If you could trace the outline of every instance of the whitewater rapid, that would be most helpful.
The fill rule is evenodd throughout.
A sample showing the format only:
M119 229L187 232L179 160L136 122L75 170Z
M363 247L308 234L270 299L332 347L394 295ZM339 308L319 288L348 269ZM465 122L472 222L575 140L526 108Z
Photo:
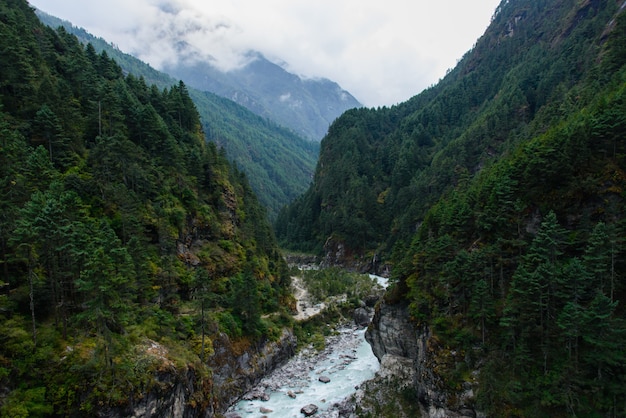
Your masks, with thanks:
M300 411L303 406L310 404L318 405L319 411L315 416L319 418L332 410L333 406L356 392L358 385L373 378L380 365L364 337L365 329L347 327L339 330L338 335L328 338L325 349L318 353L311 349L303 350L286 364L263 379L251 392L269 394L269 400L265 401L258 399L241 401L228 411L234 416L249 417L258 417L266 414L272 417L290 418L294 417L299 418L304 416ZM323 376L330 378L329 383L323 383L318 379Z
M318 413L313 416L321 418L338 416L335 405L348 399L355 393L360 385L374 377L380 366L378 361L364 337L365 329L354 326L345 326L337 330L336 334L326 338L325 348L319 352L311 348L303 349L283 366L270 373L239 402L228 410L227 417L239 417L244 418L264 416L280 418L300 418L305 415L301 412L302 407L311 404L318 406ZM380 285L387 288L387 278L369 275L377 280ZM331 379L326 383L321 382L320 377Z

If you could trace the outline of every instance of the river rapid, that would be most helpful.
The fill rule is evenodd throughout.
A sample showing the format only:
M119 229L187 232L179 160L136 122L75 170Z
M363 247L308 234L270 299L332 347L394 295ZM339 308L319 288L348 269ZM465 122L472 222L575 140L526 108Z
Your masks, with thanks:
M356 393L360 385L374 377L380 366L378 361L364 337L365 329L354 326L343 326L332 335L326 338L325 347L321 352L310 347L303 349L283 366L272 372L227 412L226 418L268 417L287 418L298 418L306 416L300 411L304 407L313 403L318 409L314 417L339 417L339 411L350 403L351 396ZM386 288L386 278L371 276L378 280Z
M314 404L319 408L316 417L338 417L341 402L355 393L359 385L363 382L372 379L379 368L379 364L364 336L365 329L358 329L354 327L345 327L338 330L338 334L328 338L325 349L319 352L309 348L302 350L282 367L267 376L237 404L228 411L227 417L258 417L262 416L288 418L305 416L300 411L305 405ZM329 382L323 383L320 379L328 378Z

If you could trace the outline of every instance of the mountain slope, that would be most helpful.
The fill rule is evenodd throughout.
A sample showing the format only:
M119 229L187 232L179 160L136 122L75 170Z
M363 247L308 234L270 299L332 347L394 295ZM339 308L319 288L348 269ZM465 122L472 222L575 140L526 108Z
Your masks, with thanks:
M251 112L243 107L216 95L188 87L189 92L198 110L207 139L224 148L228 157L247 174L249 182L268 212L269 219L274 219L281 208L306 190L311 180L319 147L317 142L304 139L295 133ZM92 44L97 52L105 51L120 64L124 71L145 79L147 83L156 85L160 88L164 88L176 82L172 77L156 70L135 58L122 52L102 39L94 37L83 29L75 27L70 23L37 10L37 14L43 22L54 28L61 26L78 37L81 42Z
M395 240L407 237L423 219L426 210L446 190L474 174L494 160L508 152L516 144L545 130L571 108L585 105L592 97L576 95L577 86L594 68L603 33L614 14L605 6L599 11L595 2L585 2L578 13L571 13L572 6L566 1L530 4L513 2L495 14L490 28L477 44L441 82L406 102L390 108L374 109L355 109L347 112L333 124L323 142L313 185L290 210L293 216L281 219L280 225L293 224L278 231L285 241L323 243L332 235L347 242L354 249L376 249L389 252ZM538 10L547 10L555 20L536 21ZM300 239L289 239L301 227L307 234ZM580 20L586 13L592 14L589 19ZM597 33L593 38L587 32Z
M303 79L264 57L261 53L253 51L248 52L243 66L227 71L219 69L209 51L202 51L186 42L185 38L198 30L197 36L203 36L201 32L207 29L197 22L186 27L180 22L166 24L172 24L171 31L160 31L159 43L171 46L176 52L176 60L164 63L162 71L184 81L188 86L201 91L207 91L232 100L264 118L268 118L292 130L303 138L318 141L326 134L329 125L345 110L362 106L351 94L343 89L335 82L325 79ZM67 23L40 12L41 18L54 27L63 24L69 30ZM83 33L77 36L88 35L84 30L77 29ZM108 48L112 46L105 42L103 46ZM181 14L180 18L183 22L186 18ZM183 31L179 32L180 27L185 27Z
M281 67L271 62L259 53L249 53L250 61L244 67L226 72L219 71L209 63L201 63L187 64L182 62L175 66L168 66L163 70L184 81L192 87L202 91L209 91L232 100L259 115L273 120L306 138L320 140L326 133L331 123L346 110L362 106L353 96L335 83L326 79L303 79L286 71Z
M503 0L485 34L439 84L393 108L349 110L332 125L323 141L312 187L280 215L275 229L282 242L335 255L340 248L347 262L365 263L382 258L393 266L394 287L388 292L385 304L405 311L424 347L412 385L425 410L480 411L490 416L624 416L624 392L626 327L623 304L626 293L622 278L626 272L624 240L626 204L626 126L625 119L626 19L623 2L592 0ZM372 333L386 325L375 321ZM406 340L416 341L414 332Z
M205 140L198 112L183 82L161 89L125 72L104 52L99 55L91 45L85 46L61 27L57 32L41 23L25 0L0 2L0 180L0 416L133 416L159 405L154 416L171 416L174 409L186 415L214 415L225 409L225 403L245 389L229 365L227 372L219 370L225 359L236 358L281 337L282 327L271 320L292 304L287 266L280 253L263 209L241 172L232 166L215 144Z

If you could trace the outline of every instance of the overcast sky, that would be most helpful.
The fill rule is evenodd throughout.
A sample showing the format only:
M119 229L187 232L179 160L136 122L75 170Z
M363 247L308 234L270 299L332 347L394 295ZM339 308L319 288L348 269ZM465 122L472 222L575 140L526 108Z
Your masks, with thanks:
M337 82L365 105L371 107L395 104L406 100L438 81L474 44L485 31L500 0L180 0L29 0L32 5L54 16L67 20L116 45L123 51L137 56L158 69L169 62L180 59L191 59L188 46L185 57L180 56L172 39L184 40L194 52L191 57L211 56L220 67L226 70L244 64L243 53L250 50L260 51L269 59L282 65L290 71L305 77L325 77Z

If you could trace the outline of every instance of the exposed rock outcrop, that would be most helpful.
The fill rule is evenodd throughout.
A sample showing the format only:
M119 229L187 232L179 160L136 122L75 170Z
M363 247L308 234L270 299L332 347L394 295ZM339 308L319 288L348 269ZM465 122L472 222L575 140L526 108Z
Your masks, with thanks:
M348 247L344 242L333 237L329 237L324 245L324 257L320 264L323 267L340 266L346 269L360 273L370 273L385 277L388 277L390 273L390 268L389 264L383 263L380 259L377 254L370 255L357 252Z
M365 337L377 358L381 361L386 354L413 359L417 357L418 346L417 345L417 331L414 326L410 323L406 304L396 304L392 305L388 304L383 301L378 305L370 326L366 332Z
M178 367L168 359L167 350L156 342L150 341L147 345L147 352L160 360L161 364L155 378L155 384L139 399L131 399L127 406L99 411L99 417L116 417L183 418L220 416L233 403L249 390L267 374L286 362L295 353L296 339L291 329L285 329L278 341L268 341L247 347L242 350L235 346L226 335L221 335L219 341L213 341L214 353L208 360L213 372L211 376L199 376L190 364L185 368Z
M130 404L122 408L112 408L98 411L98 416L104 418L110 418L123 416L135 418L144 417L148 418L175 417L181 418L204 417L208 418L214 416L214 411L211 406L193 405L190 401L197 389L195 372L190 368L185 372L174 369L159 372L156 377L156 385L140 399L131 399Z
M416 327L410 320L407 303L388 304L383 301L379 305L365 336L374 353L381 363L381 369L376 377L381 381L394 380L401 383L406 382L405 387L412 386L420 403L423 416L431 418L454 417L469 417L473 418L484 416L473 407L476 381L464 382L458 390L451 389L439 372L464 361L463 355L443 346L427 327Z
M360 307L356 309L355 309L353 313L353 317L355 325L362 327L363 327L367 326L370 322L371 318L370 311L364 307Z
M213 377L214 393L219 394L219 402L216 406L217 411L223 412L246 392L254 386L266 375L283 364L295 354L296 338L291 329L285 329L278 342L268 342L259 347L253 347L239 354L226 335L222 335L222 341L215 345L215 353L209 360L209 364L213 369Z
M418 352L413 364L415 369L415 382L418 398L425 409L425 416L432 418L474 418L485 416L474 408L475 401L474 397L477 384L475 380L463 382L455 391L439 372L445 370L453 370L465 361L463 353L447 348L434 336L428 328L424 327L418 332L417 337ZM473 372L472 376L478 374Z

